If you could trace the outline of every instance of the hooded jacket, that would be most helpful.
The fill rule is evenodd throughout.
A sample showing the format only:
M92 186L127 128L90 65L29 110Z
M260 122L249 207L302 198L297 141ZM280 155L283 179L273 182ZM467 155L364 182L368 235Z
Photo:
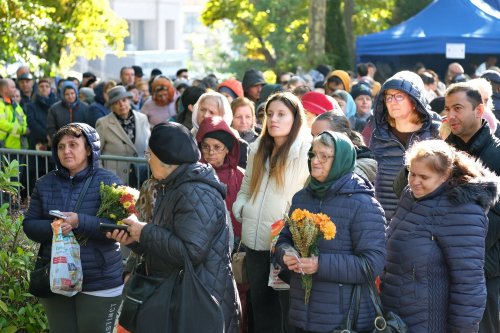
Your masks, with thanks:
M23 149L27 148L27 140L25 136L28 130L26 116L20 105L8 99L0 98L0 147L15 149Z
M62 85L61 89L62 99L54 104L49 109L47 119L47 134L52 138L55 133L63 126L74 122L89 124L89 106L85 103L80 101L78 95L78 90L72 81L65 81ZM67 104L64 100L64 92L68 89L72 89L75 91L76 99L71 105Z
M94 128L98 119L105 116L111 112L105 105L106 102L104 96L104 90L105 82L100 82L94 89L95 94L94 101L89 107L89 124Z
M486 211L498 198L498 177L488 172L485 177L478 177L466 183L451 186L450 182L446 182L434 191L420 198L414 198L409 188L405 189L398 207L387 232L387 258L381 284L381 296L385 308L398 314L408 326L410 332L420 333L429 332L477 332L484 311L486 300L485 278L483 270L486 232L488 225Z
M245 170L239 167L238 164L240 154L239 141L227 124L219 117L214 117L212 118L207 118L202 122L196 135L196 140L199 146L200 146L206 134L217 131L223 131L229 134L233 139L234 143L232 149L228 153L223 164L219 167L212 166L215 170L219 179L227 188L227 192L225 200L228 211L229 209L234 235L239 238L241 237L241 223L237 222L232 211L232 207L235 200L240 189L242 181L244 176ZM203 163L207 163L202 154L201 161Z
M80 254L83 272L83 291L96 291L114 288L123 284L122 275L122 262L118 243L106 237L99 229L99 222L112 223L109 219L95 217L100 205L100 182L109 185L114 183L121 184L120 178L108 171L98 167L100 152L100 146L99 137L94 129L88 125L79 123L78 125L82 130L91 149L88 167L71 177L68 170L62 166L57 154L57 147L52 147L52 153L57 169L40 178L37 182L31 198L28 210L23 221L23 230L30 239L41 244L40 251L40 256L49 260L51 256L52 235L51 223L54 218L49 215L49 210L73 211L87 178L92 177L90 184L78 213L79 227L73 230L76 237L86 239L85 242L80 243Z
M239 332L238 320L239 316L239 307L235 284L230 263L229 240L229 230L226 220L226 210L224 202L225 188L218 180L212 167L201 163L182 164L166 178L160 181L157 186L157 198L152 222L144 226L141 233L140 242L131 247L134 251L145 256L145 261L151 275L160 276L166 276L177 273L183 266L182 248L185 247L197 275L210 292L221 305L224 314L225 324L225 332L232 333Z
M403 166L403 161L405 150L415 142L433 138L439 138L438 128L440 122L433 120L431 113L427 109L427 102L423 94L423 84L420 78L415 74L407 71L403 71L396 74L385 82L375 100L374 107L374 114L375 126L370 143L370 147L378 164L378 170L374 185L377 199L383 206L387 221L391 219L398 203L398 198L393 190L393 182ZM389 89L395 89L403 92L407 94L415 104L416 111L423 115L423 119L421 128L413 133L408 141L407 146L404 146L391 131L388 121L388 112L384 100L384 92Z

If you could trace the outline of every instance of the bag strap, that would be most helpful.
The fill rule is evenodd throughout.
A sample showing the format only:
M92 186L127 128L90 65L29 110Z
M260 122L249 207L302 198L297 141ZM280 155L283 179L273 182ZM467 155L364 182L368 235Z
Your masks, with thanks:
M370 297L374 306L376 314L376 317L374 322L376 331L383 331L387 325L385 318L385 312L379 295L376 288L374 276L373 271L371 267L366 258L360 256L360 259L365 276L367 278Z
M360 285L356 284L352 290L351 299L349 310L345 319L343 323L344 328L341 328L342 332L347 332L347 333L351 332L357 321L359 313L359 307L361 295L361 290Z
M83 187L82 191L79 196L76 204L74 209L75 213L79 210L80 207L84 197L89 187L91 181L93 177L93 175L91 175L91 176L87 178Z

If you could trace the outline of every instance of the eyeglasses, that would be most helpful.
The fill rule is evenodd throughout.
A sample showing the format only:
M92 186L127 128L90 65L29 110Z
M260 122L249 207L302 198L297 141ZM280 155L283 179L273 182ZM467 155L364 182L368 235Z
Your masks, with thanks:
M384 96L384 100L386 103L390 103L394 100L399 103L400 102L401 102L405 99L405 95L401 93L397 93L392 95L390 94L385 94Z
M147 151L144 152L144 156L147 161L149 162L151 158L151 152L147 150Z
M325 164L330 158L334 158L335 155L318 154L312 151L308 152L308 159L312 161L314 158L318 158L318 159L321 164Z
M201 144L201 149L203 153L208 153L212 152L216 153L220 153L224 151L226 147L223 145L217 145L211 146L207 144Z

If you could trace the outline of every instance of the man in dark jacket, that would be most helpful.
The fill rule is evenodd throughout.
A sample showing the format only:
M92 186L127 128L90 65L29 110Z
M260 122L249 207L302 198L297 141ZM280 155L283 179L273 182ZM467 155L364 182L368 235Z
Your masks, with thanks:
M487 122L481 119L484 109L480 92L465 82L451 85L447 90L445 96L445 108L452 133L448 137L446 141L457 149L464 151L475 157L479 158L482 163L498 175L500 175L500 140L491 133ZM500 205L496 204L488 213L489 223L485 246L485 270L487 293L487 302L485 312L480 324L479 332L485 333L494 332L500 332L499 311L498 299L500 288Z

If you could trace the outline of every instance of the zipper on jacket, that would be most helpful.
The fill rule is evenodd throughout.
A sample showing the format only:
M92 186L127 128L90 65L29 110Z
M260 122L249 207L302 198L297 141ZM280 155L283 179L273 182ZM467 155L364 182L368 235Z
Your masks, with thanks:
M343 313L343 284L341 283L337 284L339 285L339 302L340 312Z
M259 228L262 221L261 217L263 206L267 193L269 182L270 177L268 177L266 183L266 185L264 191L263 197L260 203L259 211L258 215L257 226L255 231L254 246L255 250L257 247L257 243L259 231Z

